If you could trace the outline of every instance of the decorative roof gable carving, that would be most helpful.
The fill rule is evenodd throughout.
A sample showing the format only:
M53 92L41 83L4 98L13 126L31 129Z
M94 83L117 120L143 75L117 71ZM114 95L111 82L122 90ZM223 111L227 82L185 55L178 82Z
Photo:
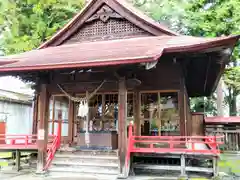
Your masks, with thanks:
M110 19L108 18L117 18L121 19L124 18L108 6L107 5L103 5L100 9L101 10L99 10L87 20L86 21L86 22L90 22L96 20L101 20L102 22L106 22Z
M99 41L106 40L123 39L137 37L149 36L153 35L149 33L141 28L140 28L123 17L118 13L108 6L109 5L104 4L104 5L94 12L92 16L89 17L79 29L66 40L61 44L69 44L81 42L92 41Z

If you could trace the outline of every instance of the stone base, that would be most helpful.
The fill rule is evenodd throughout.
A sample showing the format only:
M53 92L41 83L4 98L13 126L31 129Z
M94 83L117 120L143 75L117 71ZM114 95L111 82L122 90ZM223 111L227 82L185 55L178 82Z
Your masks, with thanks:
M48 171L38 170L35 172L35 175L40 176L45 176L43 177L47 176L48 173L46 172Z

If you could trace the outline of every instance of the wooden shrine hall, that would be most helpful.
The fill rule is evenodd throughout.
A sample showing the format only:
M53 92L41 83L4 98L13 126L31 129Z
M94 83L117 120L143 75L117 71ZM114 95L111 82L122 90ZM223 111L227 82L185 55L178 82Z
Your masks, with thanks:
M37 49L27 52L0 58L0 76L10 75L19 77L26 81L33 82L35 91L34 122L33 134L38 134L38 169L44 169L46 162L48 135L53 134L57 135L60 126L61 145L68 145L77 149L91 151L102 150L107 151L118 150L119 167L118 174L127 174L128 159L132 152L149 152L140 148L129 153L129 149L134 149L129 137L181 137L204 136L202 124L196 114L190 113L189 97L209 96L215 90L221 75L231 56L234 47L240 36L233 36L210 38L196 37L181 35L170 30L156 22L140 12L123 0L92 0L67 24ZM160 152L156 147L150 152L161 153L168 153L165 151Z

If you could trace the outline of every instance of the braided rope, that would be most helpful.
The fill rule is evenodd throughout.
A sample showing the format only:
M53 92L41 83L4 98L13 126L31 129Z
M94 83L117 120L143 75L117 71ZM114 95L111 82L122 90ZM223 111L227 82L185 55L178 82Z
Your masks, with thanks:
M82 98L74 97L67 93L61 86L62 85L57 84L58 88L72 101L79 103L83 101L85 101L89 100L96 94L106 81L105 79L94 91L90 94L88 98L86 97Z

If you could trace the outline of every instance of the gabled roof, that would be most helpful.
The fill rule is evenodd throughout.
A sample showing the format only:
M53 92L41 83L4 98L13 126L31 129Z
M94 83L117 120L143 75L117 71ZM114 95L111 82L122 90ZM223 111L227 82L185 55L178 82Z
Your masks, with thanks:
M144 14L128 3L123 0L92 0L68 23L60 30L47 41L40 46L39 49L45 48L49 46L55 46L59 45L66 40L83 25L85 21L95 13L100 7L104 5L104 4L109 6L110 7L120 15L130 22L149 33L154 35L156 36L164 34L172 36L179 35L175 32L174 32L155 21Z

